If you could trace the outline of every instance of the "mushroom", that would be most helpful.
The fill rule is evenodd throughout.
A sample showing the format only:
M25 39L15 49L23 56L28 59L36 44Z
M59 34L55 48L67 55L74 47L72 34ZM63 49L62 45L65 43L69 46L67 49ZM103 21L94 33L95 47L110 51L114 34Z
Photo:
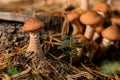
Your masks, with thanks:
M120 26L120 17L118 16L113 17L111 19L112 25L116 26Z
M99 48L95 55L94 54L94 59L97 60L99 60L102 55L103 57L103 55L108 49L111 45L113 45L114 42L120 40L120 32L118 28L118 27L113 26L109 26L109 27L103 30L102 33L103 38L101 43L100 44Z
M93 34L92 40L95 41L100 37L101 33L104 29L104 27L102 26L97 26L95 29L94 36Z
M73 30L71 34L72 35L74 35L78 33L82 33L83 32L83 28L80 23L79 20L78 20L80 15L77 13L73 12L69 12L67 15L68 20L71 24L73 28Z
M81 34L77 34L77 35L74 36L78 38L78 39L74 41L74 43L79 42L86 44L85 45L85 47L77 47L76 49L78 53L76 54L78 55L73 55L73 61L77 62L77 60L78 62L83 54L83 48L85 48L88 44L88 40L85 36Z
M87 55L87 56L91 62L93 59L93 57L95 53L98 49L98 45L99 46L95 41L90 41L92 42L89 42L87 49L88 50Z
M111 10L110 6L105 2L99 2L93 5L93 9L98 12L98 13L104 17L107 15L108 15L108 12L110 15Z
M36 53L42 60L44 58L44 54L40 44L39 34L39 30L40 30L45 27L44 26L43 22L42 22L35 18L31 18L27 20L23 26L22 29L23 30L27 32L29 32L30 38L29 44L27 49L26 52L33 52Z
M86 38L91 39L93 36L95 27L102 22L103 18L103 17L96 12L97 11L90 10L88 11L84 14L80 16L80 21L84 24L86 25L86 29L84 34Z

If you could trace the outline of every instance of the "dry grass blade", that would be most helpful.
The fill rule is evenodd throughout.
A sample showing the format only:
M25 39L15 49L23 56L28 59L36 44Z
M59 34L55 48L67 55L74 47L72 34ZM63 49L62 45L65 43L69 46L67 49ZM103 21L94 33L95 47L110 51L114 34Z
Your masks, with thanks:
M32 70L30 66L26 64L25 67L26 65L27 69L17 74L12 75L10 78L12 79L20 77L28 73Z
M65 61L58 59L57 57L50 53L48 53L50 56L56 60L61 64L63 64L64 63L68 66L71 68L74 73L80 73L81 71L77 68L71 65L72 66L68 65L70 64ZM62 63L62 62L63 62L63 63Z
M87 67L83 64L81 62L82 67L84 68L90 73L97 76L102 79L104 78L102 77L105 77L111 80L114 80L112 76L108 75L102 73L89 68L90 67Z
M62 27L61 33L62 35L65 35L69 33L69 22L68 22L67 16L65 14L63 15L64 16L64 22L63 22L63 26ZM63 37L63 36L62 36Z
M3 80L10 80L10 78L6 73L2 72L0 74L0 79Z
M82 76L83 76L89 79L90 80L95 78L89 73L84 71L83 72L71 75L67 75L66 77L68 80L72 80L73 78L73 80L78 78Z

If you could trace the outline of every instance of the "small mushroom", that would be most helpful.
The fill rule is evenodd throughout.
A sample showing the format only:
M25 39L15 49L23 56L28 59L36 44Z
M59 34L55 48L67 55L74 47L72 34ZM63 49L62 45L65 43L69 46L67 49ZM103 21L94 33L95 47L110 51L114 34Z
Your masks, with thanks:
M77 34L75 37L79 38L73 42L75 43L76 42L80 42L85 44L85 47L77 47L76 49L78 53L76 53L78 54L73 56L73 61L77 62L77 60L78 62L83 54L83 48L85 48L88 44L88 40L85 36L81 34Z
M83 29L83 28L80 23L79 20L79 16L81 16L77 13L73 12L69 12L67 15L68 21L72 24L73 30L71 34L72 35L74 35L78 33L82 33Z
M105 2L99 2L93 5L93 9L98 12L98 13L104 17L109 14L110 14L111 10L110 6Z
M95 32L93 36L92 40L95 41L100 37L101 33L104 29L104 27L102 26L98 26L95 28Z
M93 57L96 52L98 49L98 44L94 41L90 41L92 42L89 42L87 49L88 50L87 55L87 56L91 62L93 59Z
M93 36L95 27L102 22L103 18L103 17L96 12L97 11L90 10L88 11L84 14L80 16L80 21L84 24L86 25L86 29L84 34L86 38L91 39Z
M109 26L109 27L103 30L102 33L103 38L101 43L100 44L99 48L95 55L94 54L94 59L97 60L99 60L102 55L103 57L103 55L108 49L111 45L113 45L114 42L120 40L120 32L118 28L118 27L113 26Z
M39 36L39 30L40 30L45 27L44 26L43 22L42 22L35 18L32 18L28 19L25 23L22 28L24 31L29 32L30 38L29 44L27 49L26 52L33 52L36 53L42 60L44 58L44 54L42 49L41 46Z

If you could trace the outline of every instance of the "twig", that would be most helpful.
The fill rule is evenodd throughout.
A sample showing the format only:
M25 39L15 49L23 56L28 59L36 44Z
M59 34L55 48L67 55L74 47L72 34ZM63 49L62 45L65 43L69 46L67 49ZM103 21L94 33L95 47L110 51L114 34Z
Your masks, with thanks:
M0 79L3 80L10 80L10 78L6 73L2 72L0 74Z
M50 34L49 38L58 42L61 42L59 39L51 37L53 36L51 35Z
M70 67L69 63L66 62L62 60L60 61L57 57L50 53L47 53L56 60L57 60L61 65L63 61L65 63L73 70L74 70L75 73L80 73L81 71L77 68L71 65ZM61 61L62 61L62 62L61 63Z
M49 62L46 63L55 71L55 72L59 74L62 79L65 80L65 79L61 73L59 73L59 71Z
M69 80L81 77L82 76L84 76L89 78L90 80L94 78L90 73L83 71L83 72L71 75L67 75L66 78ZM90 77L88 77L88 76L89 76Z
M56 45L69 47L73 48L77 48L76 47L67 45L61 44L58 42L56 42L44 41L45 43L52 44Z
M3 20L12 21L25 22L30 16L31 15L23 14L16 13L10 12L0 12L0 19Z
M29 67L27 69L17 74L12 75L10 78L13 79L24 75L30 72L32 69L29 65L26 65L26 67Z
M24 53L25 52L28 45L26 45L20 49L17 53L18 54Z

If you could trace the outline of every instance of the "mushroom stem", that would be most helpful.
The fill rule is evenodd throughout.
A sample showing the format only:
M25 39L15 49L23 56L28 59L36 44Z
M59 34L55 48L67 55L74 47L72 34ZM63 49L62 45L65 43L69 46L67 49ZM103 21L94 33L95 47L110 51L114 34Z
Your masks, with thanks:
M112 6L113 0L105 0L108 5L111 6Z
M80 58L81 58L83 52L83 48L76 48L76 49L78 52L77 56Z
M98 44L96 42L92 41L93 42L90 42L87 48L88 48L88 52L87 56L89 57L90 61L92 61L95 53L98 49Z
M89 8L89 0L80 0L80 5L81 9L86 10L90 9Z
M86 28L84 35L86 38L91 39L94 33L94 28L90 27L92 26L87 25Z
M76 48L77 53L78 51L77 55L73 55L72 58L73 62L78 62L81 58L83 54L83 48Z
M108 38L103 38L101 45L103 45L105 49L108 49L110 46L111 40L107 39Z
M78 20L74 20L71 24L72 24L73 30L72 34L70 35L77 35L75 34L80 33L80 35L83 31L83 26L79 24L81 23L78 22Z
M36 32L32 32L28 33L30 34L30 40L29 45L27 49L27 52L32 51L33 51L37 54L39 54L37 55L41 58L44 58L44 53L43 52L40 44L39 33L37 30Z
M96 32L95 32L93 36L92 40L95 41L100 37L100 34Z
M107 51L110 46L112 42L112 41L106 38L103 38L98 50L96 55L94 56L95 60L100 60L101 56L103 56L103 54Z

